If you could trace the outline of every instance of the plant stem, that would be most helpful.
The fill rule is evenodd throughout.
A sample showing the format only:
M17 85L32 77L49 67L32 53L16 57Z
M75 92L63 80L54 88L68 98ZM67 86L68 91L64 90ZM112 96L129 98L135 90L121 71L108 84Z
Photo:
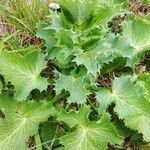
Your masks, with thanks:
M36 149L39 150L43 150L41 141L39 133L39 131L35 136Z
M68 92L63 92L65 93L62 93L56 96L53 100L53 102L54 104L58 102L63 98L67 96L68 96Z
M96 112L97 110L97 109L92 102L88 99L87 100L91 106Z

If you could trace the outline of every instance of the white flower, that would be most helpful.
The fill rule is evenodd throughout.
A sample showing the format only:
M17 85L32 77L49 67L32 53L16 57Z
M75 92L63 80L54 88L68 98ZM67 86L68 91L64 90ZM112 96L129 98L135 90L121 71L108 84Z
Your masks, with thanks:
M60 9L60 4L56 3L50 3L49 6L52 10L56 10Z

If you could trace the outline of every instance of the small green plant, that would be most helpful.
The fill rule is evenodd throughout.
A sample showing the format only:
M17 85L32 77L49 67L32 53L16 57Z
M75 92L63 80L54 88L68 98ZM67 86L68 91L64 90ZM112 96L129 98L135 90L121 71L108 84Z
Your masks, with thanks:
M9 51L5 46L5 38L3 44L0 48L0 138L0 150L21 150L32 149L47 150L52 149L77 150L138 149L142 150L148 148L149 150L150 136L150 74L149 70L150 32L150 23L148 18L148 14L138 14L131 12L126 1L112 0L59 0L60 10L51 11L45 22L41 16L41 21L37 26L36 36L42 40L41 49L31 48L27 50ZM35 32L35 23L33 28L28 27ZM24 1L22 1L23 6L27 6ZM14 7L19 8L20 3ZM32 17L28 20L32 21Z

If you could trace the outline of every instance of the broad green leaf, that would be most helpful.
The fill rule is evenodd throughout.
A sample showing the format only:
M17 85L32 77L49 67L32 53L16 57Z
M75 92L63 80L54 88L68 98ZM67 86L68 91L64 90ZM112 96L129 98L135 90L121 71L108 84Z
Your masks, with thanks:
M96 2L91 1L93 0L81 0L83 1L79 0L59 0L60 3L62 7L62 10L66 18L72 23L73 23L78 26L82 25L86 20L90 18L93 13L93 12L95 8L96 4L95 4Z
M97 93L96 97L100 102L100 110L99 108L100 113L101 113L105 112L108 106L109 105L114 101L112 93L111 94L110 90L106 89L100 89L100 92Z
M48 121L43 123L41 129L40 134L41 132L41 137L43 145L45 148L49 148L50 149L52 143L54 145L52 146L56 146L60 144L59 140L60 142L59 137L60 137L65 134L65 131L55 119L51 118Z
M116 103L115 111L118 113L120 118L124 118L129 115L140 112L142 112L142 106L140 106L140 104L142 101L142 94L140 93L141 87L137 86L136 85L132 83L131 79L127 76L123 76L125 77L116 78L113 80L112 89L112 96L114 100ZM121 108L123 107L124 109Z
M102 66L98 63L97 59L97 55L95 54L99 53L94 50L92 51L88 51L84 52L81 50L80 49L79 53L75 54L76 56L76 58L72 61L74 61L78 64L76 65L81 65L83 64L87 69L87 74L91 73L91 74L95 75L100 71L101 67Z
M111 34L106 34L106 36L99 42L95 48L96 50L97 48L97 55L96 53L98 61L101 66L103 65L103 63L107 64L113 61L116 57L121 57L119 56L126 57L128 56L126 55L130 55L132 54L128 54L130 49L129 49L128 45L125 49L122 49L123 45L121 44L124 42L120 43L119 40L120 38L116 36L115 35L110 33ZM116 47L119 45L119 48Z
M54 11L55 12L51 11L49 17L51 20L51 24L45 29L49 29L57 31L56 32L63 28L65 29L69 29L73 26L72 25L69 21L70 20L67 20L63 14L64 13L58 13Z
M113 116L113 122L112 120L113 125L117 128L117 132L118 131L120 135L124 137L124 139L130 136L132 136L132 134L133 133L133 134L134 136L134 134L135 133L139 135L137 132L133 132L132 130L126 126L125 127L125 123L121 120L123 119L119 119L116 114L114 115ZM142 137L141 134L140 135L140 137Z
M116 58L111 62L107 64L104 64L101 70L101 73L104 74L110 73L114 72L118 70L118 68L124 68L124 67L126 64L126 58L118 57Z
M104 5L109 5L113 3L113 0L99 0L99 3L103 5L106 4Z
M102 108L106 109L108 105L115 101L116 104L115 111L118 113L120 118L122 119L128 116L129 115L136 113L141 112L143 111L141 106L140 105L142 101L143 98L141 93L138 92L142 89L142 88L133 84L129 77L127 76L123 76L125 77L115 78L112 83L112 87L111 91L106 89L100 90L97 94L97 98L100 102L100 105L102 105ZM125 109L122 109L123 108Z
M72 112L60 111L58 114L58 120L61 121L65 122L66 123L72 128L77 125L83 125L81 124L85 125L89 123L89 119L88 118L89 114L91 111L89 107L85 105L84 105L79 109L80 110L76 112Z
M150 73L143 73L145 74L140 74L138 77L139 84L143 87L143 91L145 91L143 93L146 99L150 102Z
M76 53L75 49L76 51L76 49L67 48L65 47L61 47L63 48L59 48L57 52L56 50L53 54L53 52L49 54L50 59L52 57L54 57L54 60L59 67L62 68L69 68L69 65L70 67L73 63L72 60L73 60L75 56L74 57L74 53ZM54 56L55 54L55 58Z
M27 143L30 137L34 135L38 132L38 127L40 123L46 121L49 116L53 114L54 114L54 110L50 103L49 103L45 101L36 102L34 101L30 101L21 103L16 101L9 97L4 96L6 97L0 95L0 110L2 110L5 116L4 120L0 120L0 149L3 150L26 150L28 147Z
M102 3L98 0L93 1L91 0L59 0L60 3L62 7L62 11L64 16L65 16L65 19L73 24L79 29L83 30L89 28L93 25L99 25L97 26L104 24L105 26L107 22L120 13L126 12L121 8L121 5L117 5L117 3L112 1L110 2Z
M51 25L47 28L45 29L50 29L59 30L60 29L62 24L61 21L61 20L58 14L56 13L58 12L54 12L52 11L49 16L49 17L51 20Z
M135 18L131 18L126 21L125 22L123 26L123 34L118 36L112 35L113 34L108 34L108 36L106 38L107 43L109 44L112 50L118 53L118 55L119 55L125 58L129 58L127 60L126 66L134 67L137 63L138 64L142 57L141 58L141 54L145 51L150 49L150 37L150 25L142 20L142 19Z
M134 50L132 46L130 46L130 45L126 40L124 37L113 35L115 34L108 34L108 36L106 38L106 44L110 44L109 45L112 51L116 52L116 53L120 54L120 56L129 58L133 58L134 54Z
M135 68L136 65L140 64L141 58L142 57L138 57L136 54L135 56L132 57L134 58L131 58L127 59L126 66L128 66L132 68Z
M150 102L145 99L145 94L142 86L138 82L135 85L129 76L124 76L122 77L113 79L112 87L111 91L105 90L100 90L97 94L97 98L100 102L100 107L102 104L102 111L104 111L107 107L107 106L113 102L117 103L114 109L116 113L117 112L120 118L125 120L125 124L132 129L138 130L139 133L142 133L145 141L150 141L150 133L147 128L145 128L146 125L149 126L150 120L148 119L150 116ZM133 122L132 120L133 118Z
M132 19L131 21L131 19L127 21L124 26L124 30L123 35L130 45L131 46L134 48L134 52L135 54L139 53L148 48L150 48L150 25L139 19Z
M78 42L80 48L80 44L82 48L84 51L89 51L94 49L100 41L100 40L102 37L103 36L102 29L101 27L94 27L86 31L79 34L78 35L79 37L77 38L81 40L81 42Z
M86 89L86 83L83 81L84 77L83 75L79 76L71 75L64 75L60 73L59 74L59 79L57 79L55 85L55 89L57 93L61 93L61 92L63 89L70 92L70 97L69 95L68 102L72 103L70 102L73 102L82 103L86 101L87 95L91 93Z
M47 28L48 24L44 24L44 22L42 25L42 23L37 26L37 31L36 35L37 37L45 40L46 48L47 46L48 51L52 51L51 50L56 43L56 39L54 38L55 36L54 32L55 33L53 30Z
M26 55L25 56L21 56L21 55L16 53L4 51L1 51L0 54L0 73L4 75L8 81L11 81L15 86L16 91L15 95L16 99L20 100L21 101L26 99L30 92L34 89L38 89L41 91L46 89L48 84L47 80L41 77L40 74L42 70L46 66L46 62L42 54L38 54L38 52L34 52Z
M57 45L60 45L65 46L69 48L73 48L73 42L72 38L73 36L73 32L72 32L68 30L60 29L61 30L57 31L56 36L58 40L57 43Z
M149 112L150 108L150 103L146 103L148 104L144 107L148 107L146 108L147 110L147 115L145 112L129 116L130 117L125 118L125 125L130 128L134 130L138 130L138 132L143 134L143 137L146 142L150 142L150 110Z
M117 131L110 121L110 117L108 114L104 114L101 119L97 122L93 122L88 119L88 114L89 116L90 111L88 107L85 106L78 111L80 112L61 112L58 116L58 120L66 122L71 127L75 127L75 129L71 132L72 131L69 132L61 138L61 142L64 146L66 150L91 150L102 150L107 149L107 147L108 143L113 144L121 144L122 142L122 137L120 137Z
M122 10L123 9L119 6L121 5L117 5L111 2L109 4L101 5L99 6L95 13L94 24L100 24L105 26L108 22L109 21L116 16L120 14L122 14L126 11Z
M119 56L121 56L121 53L126 53L124 54L125 56L127 52L122 52L121 50L114 48L114 45L111 45L111 43L114 39L114 36L107 36L107 38L99 40L96 44L90 47L89 50L84 51L83 49L76 49L77 53L74 54L76 57L73 61L77 63L77 65L84 65L87 69L87 74L92 73L95 77L97 73L101 71L100 70L105 62L105 64L107 64L112 61L113 61L113 59Z

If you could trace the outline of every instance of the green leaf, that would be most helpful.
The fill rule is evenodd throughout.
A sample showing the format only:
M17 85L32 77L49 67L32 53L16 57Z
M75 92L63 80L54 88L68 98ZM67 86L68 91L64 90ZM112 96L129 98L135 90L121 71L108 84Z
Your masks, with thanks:
M111 3L107 4L100 5L95 13L94 24L98 24L96 25L100 24L105 26L108 22L109 21L116 16L124 12L121 8L120 5L115 5L114 3L110 2Z
M141 89L142 88L137 85L133 84L133 83L130 78L131 77L125 76L124 77L116 78L113 80L112 89L112 96L114 100L115 102L116 100L116 105L115 110L119 115L120 118L124 118L129 115L140 112L142 112L142 111L139 104L142 102L142 96L139 92ZM124 108L122 111L122 107Z
M74 57L74 53L76 53L76 51L75 50L70 48L62 47L63 48L59 48L56 54L56 50L54 53L50 53L49 57L52 58L50 57L54 57L55 63L61 68L69 68L69 65L70 67L73 63L72 60L73 60L75 56ZM54 56L55 54L55 58Z
M124 58L127 55L128 51L127 51L123 49L123 50L120 48L116 48L116 45L119 45L120 47L122 46L118 44L121 43L119 42L116 44L119 38L113 34L109 33L111 34L106 34L105 38L102 39L97 45L95 49L97 49L97 55L96 53L98 61L101 66L105 63L106 64L110 63L111 62L117 57L123 56L122 55L122 53ZM128 49L128 48L129 47L125 48Z
M42 54L38 54L38 52L34 52L26 55L25 56L21 56L21 55L16 53L4 51L1 51L0 54L0 73L4 75L7 79L8 80L12 82L15 86L16 91L15 96L19 101L25 100L29 94L33 89L38 89L41 91L46 89L48 84L47 80L41 77L40 74L42 70L46 66L46 62Z
M139 84L143 87L143 93L146 99L150 102L150 73L143 73L145 74L140 74L138 77Z
M84 105L78 110L80 111L74 112L70 112L62 111L58 113L58 120L61 121L65 122L66 123L72 128L77 125L83 125L81 124L85 125L89 123L89 121L88 116L91 111L89 107L85 105Z
M42 143L44 143L43 146L47 148L50 148L53 143L53 146L55 146L59 145L60 142L58 141L60 141L59 138L60 137L65 134L65 131L59 124L55 119L51 118L48 121L43 123L41 129L41 135Z
M97 97L97 98L100 102L100 107L102 104L102 108L100 108L104 111L107 107L109 103L110 104L115 101L116 105L114 109L118 114L121 119L124 119L126 125L132 129L137 130L138 130L139 133L142 133L145 141L150 141L150 132L148 132L150 120L149 121L150 115L150 103L149 101L145 99L145 94L142 86L137 81L137 84L134 84L132 79L128 76L124 76L122 77L113 79L112 87L111 91L102 90L98 92ZM144 127L147 126L147 128Z
M79 29L83 30L89 28L93 25L93 26L100 25L104 25L115 16L120 13L126 12L121 8L121 5L117 5L117 3L112 1L111 2L103 3L102 3L98 0L93 1L91 0L59 0L60 3L62 7L63 16L64 15L66 20L75 25L74 27L76 27Z
M118 116L122 119L132 114L137 113L140 111L142 112L141 108L138 107L140 107L139 102L143 101L142 100L142 96L139 92L141 89L141 87L137 86L136 85L132 83L131 79L127 76L122 76L124 77L116 78L114 79L112 83L112 87L111 91L106 89L100 90L101 91L97 93L97 99L100 100L100 104L102 104L103 108L107 108L108 104L111 104L112 102L116 102L116 104L115 111L120 115ZM122 109L123 108L125 109Z
M122 142L122 137L120 137L117 131L110 121L110 117L108 114L104 114L101 119L97 122L93 122L88 119L88 116L90 112L90 110L88 107L84 106L77 112L62 112L57 116L59 116L58 120L63 121L69 124L71 128L72 127L76 127L75 128L71 133L71 131L69 132L61 138L61 142L65 147L66 150L91 150L91 149L98 150L102 150L107 149L107 147L108 143L113 144L121 144Z
M51 52L51 50L56 43L56 39L54 38L55 36L54 32L55 33L53 30L47 28L48 24L47 24L42 23L37 26L37 31L36 35L37 37L45 40L45 44L49 52L50 50Z
M136 68L134 67L139 64L141 59L141 57L139 57L136 55L134 56L132 57L134 58L131 58L127 59L126 66L128 66L132 68Z
M110 91L111 90L105 89L99 89L101 90L97 93L96 97L100 102L100 110L99 108L100 113L104 113L106 110L109 104L110 105L114 100L112 94Z
M70 92L70 97L69 95L68 102L72 103L70 102L73 102L82 103L86 101L87 95L91 93L86 89L86 83L83 81L84 77L83 75L79 76L77 76L73 74L66 76L68 75L64 75L60 73L59 74L59 78L60 79L56 80L55 87L56 93L61 93L61 92L64 88L65 90Z
M106 38L106 43L110 45L111 50L116 52L119 55L125 58L129 58L127 60L126 66L134 67L137 63L138 64L141 59L141 54L150 48L150 39L149 41L150 33L150 25L142 20L137 18L131 18L126 21L125 22L123 26L123 31L122 35L117 36L112 34L108 34Z
M83 64L87 69L87 74L91 73L91 74L95 75L100 71L101 67L102 66L98 63L97 59L97 55L95 55L99 52L94 50L92 51L88 51L82 52L84 51L80 50L79 51L76 55L75 53L76 57L73 61L74 61L78 64L76 65L81 65Z
M0 95L0 110L2 110L5 116L4 120L0 120L0 149L7 150L26 150L28 147L27 143L30 137L34 135L38 132L38 127L41 122L46 121L49 116L53 114L54 114L54 110L50 103L49 103L45 101L36 102L34 101L30 101L21 103L16 101L9 97L4 96L6 97Z
M143 112L144 113L139 113L138 115L138 113L134 115L132 115L126 118L125 121L125 125L130 128L136 130L138 130L138 132L143 134L143 137L146 142L150 142L150 111L147 109L150 109L150 103L146 103L148 104L144 106L148 108L146 108L148 113L147 114Z
M126 59L121 57L118 57L116 58L111 62L107 64L104 64L101 70L101 73L104 74L111 73L117 71L121 68L123 68L126 64Z
M130 46L130 45L126 40L125 38L121 36L117 36L113 34L108 34L108 36L106 38L106 44L109 44L112 51L113 51L119 54L123 57L132 58L134 55L134 50L132 46Z
M49 29L57 31L56 32L63 28L65 29L69 29L73 26L72 25L69 21L70 20L67 20L63 14L64 13L60 13L53 11L51 11L49 17L51 20L51 24L45 29Z
M86 31L81 34L80 33L79 39L81 40L81 44L79 41L79 45L81 45L82 49L86 51L90 50L89 51L94 49L100 41L100 38L101 40L103 34L102 33L102 28L100 27L94 27Z
M123 35L130 45L131 46L134 48L134 53L136 54L142 52L142 51L148 49L146 48L150 48L150 25L139 19L130 19L127 21L126 22L124 26L124 30Z
M73 32L72 32L68 30L60 29L61 30L57 31L56 36L58 40L57 43L57 45L67 46L69 48L73 48L73 41L71 37L73 37Z
M51 20L51 25L45 29L50 29L59 30L60 29L62 25L61 20L59 16L56 11L52 12L54 11L51 11L49 17Z
M93 0L81 0L83 1L79 0L59 0L60 3L62 7L62 12L63 10L64 15L67 19L68 20L72 23L73 23L79 26L81 25L92 15L96 5L95 4L96 2L91 1Z
M104 64L108 64L108 63L113 61L113 59L119 56L121 56L121 53L126 53L124 54L126 57L127 52L124 52L116 48L114 48L115 46L111 43L115 42L112 40L115 40L114 37L115 39L114 35L110 35L110 36L107 35L106 37L98 41L95 45L91 46L89 50L85 50L85 51L82 49L76 49L77 52L74 54L76 57L73 61L77 63L77 65L79 65L83 64L87 69L87 74L92 73L95 77L97 73L101 71L100 70Z

